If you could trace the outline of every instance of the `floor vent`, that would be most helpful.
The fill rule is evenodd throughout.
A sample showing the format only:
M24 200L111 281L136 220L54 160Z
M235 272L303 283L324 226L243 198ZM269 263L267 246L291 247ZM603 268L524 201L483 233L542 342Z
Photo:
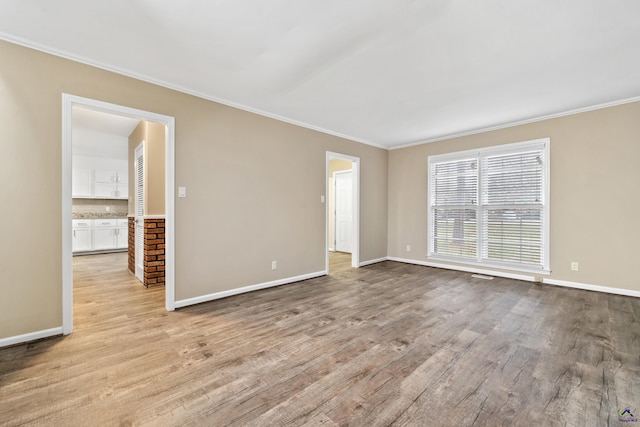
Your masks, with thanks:
M477 278L487 280L493 280L493 278L494 277L485 275L479 274L474 274L470 277Z

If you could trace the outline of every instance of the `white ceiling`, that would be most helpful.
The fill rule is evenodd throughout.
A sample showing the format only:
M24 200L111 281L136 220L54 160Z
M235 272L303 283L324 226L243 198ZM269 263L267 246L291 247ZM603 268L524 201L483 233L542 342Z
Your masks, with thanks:
M72 125L74 130L85 130L119 136L120 137L128 138L135 128L139 124L140 120L118 115L110 114L76 106L73 108L72 117Z
M100 2L81 0L0 0L0 38L40 49L224 103L377 146L392 148L634 99L640 96L640 0L543 0L531 1L497 0L269 0L113 0Z

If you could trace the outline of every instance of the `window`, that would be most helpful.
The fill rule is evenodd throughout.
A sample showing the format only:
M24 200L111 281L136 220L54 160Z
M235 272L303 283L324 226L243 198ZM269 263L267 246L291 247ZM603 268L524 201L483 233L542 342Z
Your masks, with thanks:
M548 265L549 169L549 138L538 140L429 157L429 253L428 258L440 259L524 270L549 271Z

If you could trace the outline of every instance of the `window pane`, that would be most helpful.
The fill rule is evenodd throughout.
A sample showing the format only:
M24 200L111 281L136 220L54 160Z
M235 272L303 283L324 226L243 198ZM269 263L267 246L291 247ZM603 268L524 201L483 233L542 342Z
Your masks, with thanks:
M434 212L433 232L434 240L434 253L441 255L450 255L464 257L476 257L476 244L477 238L476 211L472 209L436 209Z
M475 262L506 266L522 266L528 270L532 268L548 269L548 236L544 236L548 212L548 138L538 140L429 157L429 171L430 255L464 257Z
M486 210L483 214L485 224L483 235L483 245L482 258L487 260L513 262L535 265L541 265L542 255L542 208L538 209L494 209Z
M483 204L496 205L541 204L543 196L543 164L540 152L529 152L527 153L488 157L483 160L483 175L484 187L482 192L483 196Z
M437 206L456 205L476 205L478 180L477 173L477 163L475 159L452 162L444 163L435 165L432 177L432 204Z

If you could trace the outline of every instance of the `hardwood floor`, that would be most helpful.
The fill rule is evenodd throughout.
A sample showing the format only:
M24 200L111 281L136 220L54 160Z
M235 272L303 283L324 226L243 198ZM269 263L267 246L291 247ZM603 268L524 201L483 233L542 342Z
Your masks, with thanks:
M491 281L471 278L470 274L384 261L361 269L335 268L329 276L214 301L169 313L164 310L164 288L145 288L126 271L126 254L75 257L75 332L69 336L0 349L0 425L101 426L105 425L194 426L317 426L444 426L551 425L592 426L619 425L617 410L640 407L640 299L575 290L498 278ZM338 253L331 262L345 263Z

